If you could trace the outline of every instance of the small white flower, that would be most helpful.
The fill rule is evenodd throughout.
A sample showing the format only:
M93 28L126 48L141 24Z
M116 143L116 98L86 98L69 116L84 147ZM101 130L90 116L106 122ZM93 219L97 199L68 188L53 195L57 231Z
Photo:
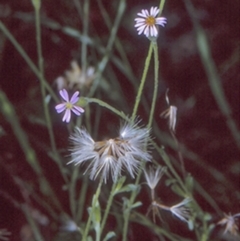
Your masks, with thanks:
M137 28L138 34L139 35L143 33L145 36L150 37L157 37L158 35L158 30L156 26L156 25L160 25L164 27L167 21L168 20L164 17L157 17L159 10L157 7L151 7L150 12L150 14L148 10L142 10L142 12L137 14L137 15L141 17L135 18L136 23L135 26Z
M95 142L87 132L86 130L77 128L74 134L69 138L74 146L70 149L71 153L72 159L69 163L81 164L88 161L89 165L86 171L90 169L90 179L94 179L101 173L106 183L110 172L113 180L116 181L121 174L121 169L126 169L134 179L135 174L140 166L141 160L146 161L151 161L151 156L145 149L149 140L150 136L150 131L146 128L141 128L137 126L137 122L133 124L126 124L120 129L120 133L119 137L112 139L101 141Z
M145 178L149 187L153 190L154 190L159 181L164 173L165 168L160 166L157 167L157 169L152 167L151 165L148 171L144 170Z
M184 205L188 204L191 200L191 198L187 198L185 199L181 202L171 207L170 206L170 211L181 220L185 222L188 222L188 220L190 216L190 209Z

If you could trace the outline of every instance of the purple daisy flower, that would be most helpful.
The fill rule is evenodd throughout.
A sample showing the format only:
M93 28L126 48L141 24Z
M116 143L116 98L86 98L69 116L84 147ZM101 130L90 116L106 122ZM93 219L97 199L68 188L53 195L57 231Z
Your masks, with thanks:
M160 10L156 7L151 7L150 11L143 9L140 13L136 14L141 17L139 17L135 18L136 23L135 26L137 28L138 34L139 35L143 33L145 36L150 37L157 37L158 35L158 29L156 25L160 25L163 27L166 25L167 21L168 20L164 17L158 17L159 12Z
M69 96L67 91L65 89L58 91L65 102L62 103L55 106L56 111L59 113L65 111L62 121L65 122L69 123L71 118L71 111L78 116L80 116L84 111L84 109L80 107L75 105L75 103L77 103L79 99L78 94L79 96L79 91L76 91L73 95L69 101Z

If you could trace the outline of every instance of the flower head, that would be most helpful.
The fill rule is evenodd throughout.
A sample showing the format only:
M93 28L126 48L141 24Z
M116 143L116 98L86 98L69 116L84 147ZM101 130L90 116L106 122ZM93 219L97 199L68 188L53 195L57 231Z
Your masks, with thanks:
M158 30L156 26L156 25L160 25L164 27L167 21L168 20L164 17L157 17L159 10L157 7L151 7L150 12L150 14L148 10L142 10L142 12L137 14L137 15L141 17L135 18L136 23L135 26L137 28L138 34L139 35L143 33L144 33L145 36L150 37L157 37L158 35Z
M148 171L144 170L145 178L149 187L150 187L150 189L154 190L159 181L164 173L165 168L160 166L156 167L158 168L153 168L151 165Z
M240 218L240 213L238 214L233 215L229 214L230 215L224 214L224 218L219 221L218 224L222 225L226 225L224 232L225 235L228 232L233 235L236 236L237 236L238 231L238 227L236 223L236 219L239 215Z
M185 198L183 201L171 207L170 208L171 213L178 217L181 220L185 222L188 222L188 220L190 216L190 209L185 205L188 204L191 200L191 198Z
M69 101L69 96L67 91L65 89L58 91L65 102L62 103L57 105L55 108L58 113L65 111L62 121L70 122L71 116L71 111L77 115L80 116L84 111L84 109L80 107L75 105L78 101L79 99L78 94L79 96L79 92L77 91L74 93L70 100Z
M70 69L66 71L65 72L64 76L60 76L55 80L58 90L65 88L72 89L88 89L92 84L96 77L95 68L91 66L81 69L76 60L73 60L71 63L71 69Z
M110 173L115 182L121 174L121 169L126 169L134 179L135 174L139 168L141 160L146 161L151 161L151 156L144 148L148 141L150 137L150 131L146 128L139 128L136 123L134 124L125 124L120 130L120 134L117 138L100 141L95 142L87 132L87 131L83 129L77 128L74 134L70 138L73 146L70 151L71 151L72 160L69 163L81 164L89 161L89 165L86 171L90 169L90 179L94 179L101 173L106 183L108 177Z

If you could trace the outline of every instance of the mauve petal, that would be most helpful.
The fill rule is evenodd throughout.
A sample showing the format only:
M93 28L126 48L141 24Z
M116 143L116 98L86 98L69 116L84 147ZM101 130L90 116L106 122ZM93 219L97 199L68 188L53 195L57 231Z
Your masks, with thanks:
M149 27L145 27L147 28L144 30L144 36L145 34L148 38L149 36Z
M134 26L137 28L141 26L145 26L147 25L143 22L144 23L136 23Z
M142 26L137 29L138 33L139 36L144 30L146 26L144 25Z
M56 113L59 113L63 112L66 108L66 107L65 103L60 103L62 104L57 104L59 105L55 106L56 111L58 112Z
M138 13L137 15L142 17L145 18L148 16L142 11L142 13Z
M151 15L155 17L156 17L159 12L159 10L156 6L155 8L151 8Z
M79 114L84 113L84 109L78 106L75 106L71 109L76 115L81 115Z
M69 102L69 97L68 92L64 89L62 90L59 91L59 92L62 98L67 102Z
M148 11L149 10L144 9L146 10L143 10L146 16L148 17L150 15Z
M78 94L79 96L79 91L76 91L71 98L70 102L73 104L75 104L79 99Z
M66 109L65 113L62 120L64 122L65 120L68 124L70 122L71 114L71 113L70 109Z
M147 20L144 18L135 18L135 21L140 23L141 22L145 22Z

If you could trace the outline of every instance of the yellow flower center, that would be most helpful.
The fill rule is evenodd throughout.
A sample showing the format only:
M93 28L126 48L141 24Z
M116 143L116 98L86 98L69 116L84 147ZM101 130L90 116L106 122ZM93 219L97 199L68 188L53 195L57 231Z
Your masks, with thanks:
M150 16L146 18L146 23L148 26L152 26L155 25L156 21L154 17L152 16Z
M73 106L72 103L68 102L66 104L66 108L71 110Z

